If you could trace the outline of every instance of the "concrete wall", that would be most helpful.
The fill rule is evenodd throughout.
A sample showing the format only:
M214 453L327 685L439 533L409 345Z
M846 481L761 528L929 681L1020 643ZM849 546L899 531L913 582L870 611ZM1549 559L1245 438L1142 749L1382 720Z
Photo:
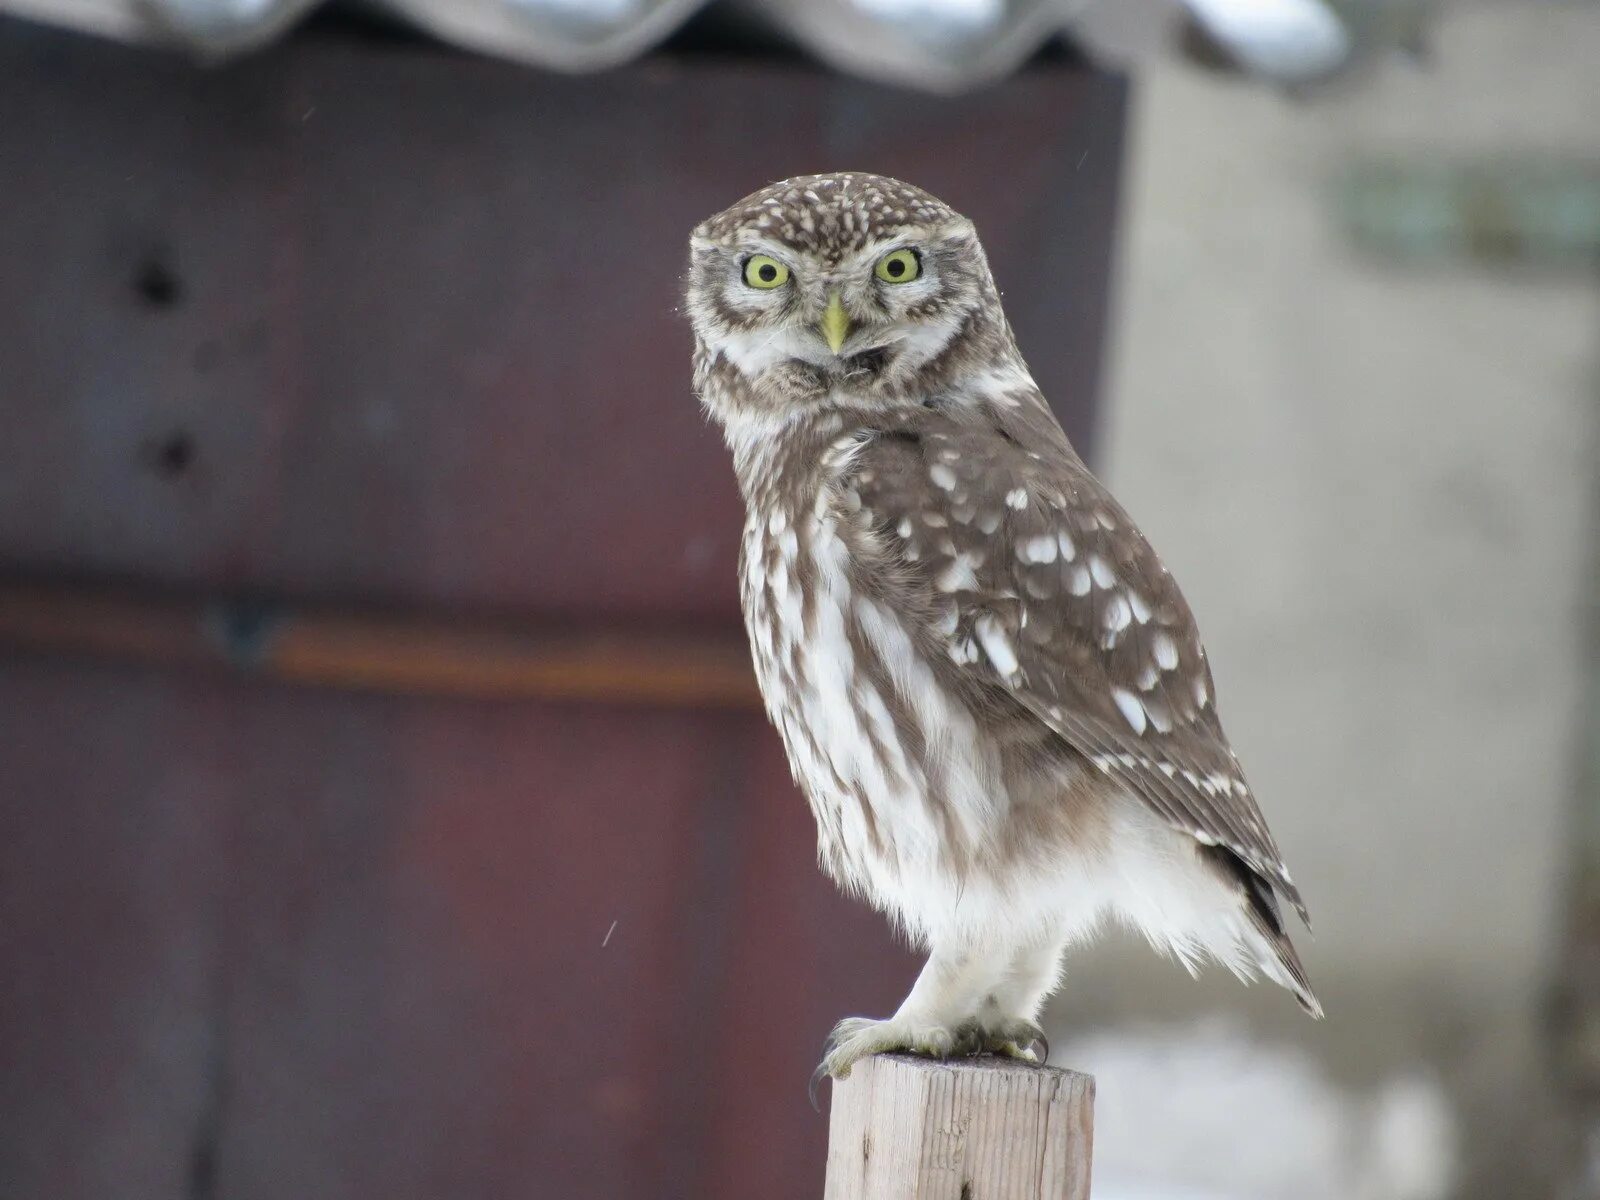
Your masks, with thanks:
M1428 270L1361 259L1332 219L1336 171L1351 155L1396 152L1448 159L1534 152L1600 161L1600 6L1512 5L1452 11L1438 22L1432 62L1421 71L1387 63L1356 85L1308 102L1162 60L1139 73L1103 472L1183 584L1208 637L1224 719L1318 924L1304 955L1331 1013L1323 1027L1300 1026L1288 1000L1209 981L1193 994L1178 973L1118 946L1082 961L1057 1013L1066 1028L1143 1016L1182 1020L1213 1005L1254 1014L1253 1033L1311 1049L1332 1074L1358 1090L1411 1070L1441 1081L1463 1135L1462 1194L1537 1195L1541 1166L1518 1163L1555 1137L1550 1101L1537 1056L1539 1005L1556 947L1583 672L1578 619L1592 563L1600 436L1600 279L1463 266Z

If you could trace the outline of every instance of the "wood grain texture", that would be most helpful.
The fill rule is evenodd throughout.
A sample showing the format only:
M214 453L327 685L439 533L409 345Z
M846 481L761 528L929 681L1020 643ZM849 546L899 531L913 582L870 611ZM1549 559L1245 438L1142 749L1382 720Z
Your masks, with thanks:
M993 1059L939 1062L911 1056L889 1055L867 1058L834 1086L825 1200L1089 1200L1091 1175L1094 1081L1090 1075Z

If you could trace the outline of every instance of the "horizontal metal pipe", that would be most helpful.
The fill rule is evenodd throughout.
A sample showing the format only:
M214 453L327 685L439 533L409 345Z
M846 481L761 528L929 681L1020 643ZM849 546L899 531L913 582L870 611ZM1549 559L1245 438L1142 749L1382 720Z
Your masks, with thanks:
M173 666L226 668L284 682L394 694L629 703L685 707L756 707L759 701L745 641L738 634L522 626L290 604L208 598L162 598L109 586L0 581L0 650Z

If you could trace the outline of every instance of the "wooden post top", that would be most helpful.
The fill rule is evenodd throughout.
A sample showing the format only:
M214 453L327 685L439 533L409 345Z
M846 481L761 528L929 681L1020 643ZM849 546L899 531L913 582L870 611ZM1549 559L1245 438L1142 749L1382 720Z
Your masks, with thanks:
M825 1200L1085 1200L1089 1199L1094 1079L1078 1072L990 1057L939 1061L910 1055L878 1055L855 1064L848 1078L833 1084Z

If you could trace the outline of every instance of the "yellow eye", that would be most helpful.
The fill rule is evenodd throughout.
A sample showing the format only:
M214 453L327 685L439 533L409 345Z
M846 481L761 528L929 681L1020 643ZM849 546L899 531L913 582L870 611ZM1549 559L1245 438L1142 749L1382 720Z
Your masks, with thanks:
M769 290L782 286L790 279L790 272L788 267L769 256L757 254L752 256L745 262L744 279L747 284L758 289Z
M874 272L878 279L890 283L905 283L917 279L921 273L921 261L914 250L902 249L889 253L878 260Z

